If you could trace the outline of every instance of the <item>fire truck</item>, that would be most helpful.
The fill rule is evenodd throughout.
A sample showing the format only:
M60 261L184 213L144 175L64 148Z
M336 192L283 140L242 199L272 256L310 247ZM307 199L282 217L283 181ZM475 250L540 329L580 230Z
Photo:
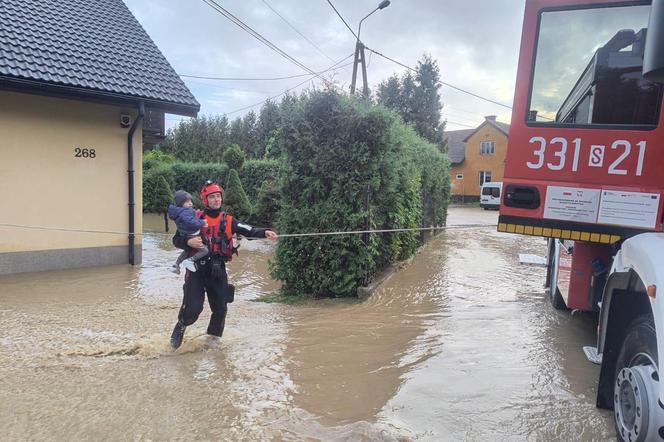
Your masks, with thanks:
M498 231L549 238L545 290L554 308L597 312L599 320L597 344L584 349L590 360L601 365L597 391L597 407L612 410L618 439L628 441L664 440L664 381L660 382L658 355L664 355L664 109L662 97L664 78L664 0L643 1L607 0L526 0L526 4L514 102L498 227Z

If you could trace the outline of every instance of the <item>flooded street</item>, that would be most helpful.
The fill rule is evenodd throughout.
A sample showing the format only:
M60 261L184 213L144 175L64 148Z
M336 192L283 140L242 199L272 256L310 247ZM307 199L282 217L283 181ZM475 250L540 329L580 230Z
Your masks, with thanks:
M595 343L593 318L554 311L542 291L545 269L518 265L518 252L545 254L544 239L496 233L497 213L465 208L450 209L449 224L487 223L487 228L449 229L432 240L408 266L395 274L364 303L297 307L251 301L259 295L275 291L280 285L269 278L267 268L272 252L266 241L243 242L240 255L229 267L230 278L237 286L236 302L230 305L225 334L219 343L204 335L209 315L208 306L198 322L188 329L183 346L174 353L167 342L180 306L182 278L167 271L178 254L166 236L149 234L144 238L142 267L119 266L4 276L0 277L0 426L5 440L69 440L479 440L609 440L614 438L611 415L595 408L595 386L599 368L586 361L580 346ZM146 217L147 231L160 229L160 217Z

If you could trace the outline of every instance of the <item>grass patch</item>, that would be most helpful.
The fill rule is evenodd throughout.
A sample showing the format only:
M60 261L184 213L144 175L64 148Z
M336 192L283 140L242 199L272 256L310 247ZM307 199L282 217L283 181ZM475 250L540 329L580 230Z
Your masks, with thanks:
M294 306L313 306L317 307L326 306L332 306L358 304L362 302L359 298L355 297L325 298L315 298L305 295L297 295L285 294L280 290L273 293L263 295L252 300L255 302L276 303Z

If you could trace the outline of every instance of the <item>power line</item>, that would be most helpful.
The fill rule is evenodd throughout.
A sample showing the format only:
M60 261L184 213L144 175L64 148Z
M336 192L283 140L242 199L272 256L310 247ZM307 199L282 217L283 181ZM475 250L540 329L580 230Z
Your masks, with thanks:
M511 110L512 107L486 97L477 94L453 85L447 82L441 81L441 84L451 88L475 97L482 100L498 105ZM414 72L417 72L417 70L383 54L370 48L365 46L366 49L373 53Z
M253 90L232 87L222 86L216 83L211 83L203 81L195 81L197 80L186 78L188 79L183 80L188 84L204 86L215 89L218 89L224 91L229 91L242 92L254 94L265 94L269 92L253 89ZM311 76L310 74L306 74L304 75Z
M306 80L281 92L278 94L256 103L225 113L225 115L229 115L243 111L254 107L262 104L270 100L277 98L298 87L310 81L314 77L310 76ZM349 58L353 56L353 54L349 54L349 55L336 63L330 68L326 70L326 71L331 69ZM341 66L339 66L334 70L341 69L345 67L349 66L354 63L351 62Z
M277 11L265 0L262 0L263 3L279 17L291 28L296 32L303 38L319 52L331 61L334 62L334 60L330 57L319 47L296 28Z
M471 111L454 106L449 104L450 103L445 103L444 105L444 109L442 110L452 110L455 112L459 112L474 116L475 117L479 117L484 118L484 115L479 114L477 111Z
M328 81L319 75L311 69L288 54L248 25L213 0L202 0L207 4L238 27L249 34L257 40L265 45L284 58L290 61L304 70L318 77L329 85Z
M470 95L477 98L503 107L512 110L512 107L496 101L461 88L446 82L440 80L441 84L466 94ZM370 48L365 46L365 48L371 52L376 54L390 61L408 69L414 72L417 72L417 70L398 61ZM554 121L554 119L547 117L541 116L541 118L551 121Z
M448 123L449 123L460 126L470 128L475 128L479 126L477 125L470 125L453 121L448 119L444 120Z
M458 120L463 121L469 122L474 124L477 121L484 121L485 117L482 117L478 115L471 117L457 113L445 107L441 110L441 114L445 115Z
M356 40L359 40L359 37L357 35L348 24L335 7L331 1L332 0L327 0L328 3L332 8L337 15L345 25L351 33L355 36Z
M307 73L294 75L278 77L265 77L261 78L257 77L253 77L249 78L245 77L213 77L207 76L185 75L178 75L184 78L205 79L210 80L233 81L265 81L280 80L296 78L304 77L308 77L313 74ZM320 74L330 71L336 68L332 67L318 72Z

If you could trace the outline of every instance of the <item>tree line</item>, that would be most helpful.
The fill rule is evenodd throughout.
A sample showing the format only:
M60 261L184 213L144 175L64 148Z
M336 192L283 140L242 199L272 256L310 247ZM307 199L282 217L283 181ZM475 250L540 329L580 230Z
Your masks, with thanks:
M222 162L225 149L230 146L239 146L244 153L247 159L277 159L280 154L276 141L285 117L302 97L288 92L279 102L269 100L265 102L257 113L253 110L241 117L230 120L224 115L203 116L193 119L183 121L168 131L166 139L159 147L161 151L171 154L179 160L197 162L203 161ZM417 64L416 73L408 72L401 76L395 75L380 83L371 101L375 104L384 106L397 112L405 123L412 125L417 134L435 145L442 151L446 150L443 135L445 124L441 119L442 107L439 90L441 86L440 77L440 70L436 62L427 54Z
M184 121L168 132L167 138L157 151L146 154L144 162L144 211L161 211L167 202L166 193L181 187L194 195L206 179L216 180L226 188L226 209L237 216L265 226L274 226L282 233L315 232L428 227L444 225L449 197L449 166L443 141L444 122L440 121L440 76L437 64L426 55L418 64L416 73L392 77L380 84L374 97L369 100L352 97L329 90L308 90L299 94L287 94L279 102L267 101L257 113L251 112L230 122L225 116L202 117ZM278 243L271 273L282 282L285 294L306 294L314 296L350 296L384 266L412 255L423 240L418 231L398 233L325 237L284 238Z

